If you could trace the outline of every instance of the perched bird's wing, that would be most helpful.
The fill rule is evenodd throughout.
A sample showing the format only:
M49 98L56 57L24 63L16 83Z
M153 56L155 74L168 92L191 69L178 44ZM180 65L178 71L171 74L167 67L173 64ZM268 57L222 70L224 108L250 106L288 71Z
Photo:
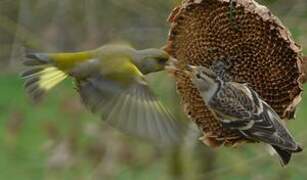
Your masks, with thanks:
M245 89L239 89L232 83L226 83L223 88L220 89L212 98L209 102L209 106L215 111L217 115L225 126L226 127L237 129L244 129L250 127L252 124L251 119L253 115L253 111L255 110L254 103L251 99L250 95L246 94Z
M244 102L242 98L244 98L243 95L239 93L239 88L237 93L241 96L237 98L243 102L242 105L245 105L245 110L254 109L255 111L250 114L248 126L238 128L242 133L248 137L252 138L259 141L265 142L274 146L276 146L284 150L288 150L294 152L300 149L287 129L282 123L280 118L278 114L264 101L263 101L255 91L249 87L244 85L246 92L248 96L252 102L250 104L254 105L254 108L247 106L248 101ZM243 116L237 119L237 123L238 122L246 120L247 116ZM241 106L235 106L232 108L238 108ZM243 113L240 114L244 115Z
M282 123L281 121L282 121L278 115L268 104L261 100L263 106L263 110L261 114L259 115L259 119L254 121L256 122L255 123L253 127L248 130L247 134L257 139L267 143L278 147L284 150L288 150L293 152L298 151L298 146L295 142L291 134L287 129Z
M84 104L93 112L100 115L107 123L127 133L150 139L161 144L172 144L180 142L183 132L183 125L173 118L169 111L162 105L149 88L142 76L138 76L133 82L118 81L110 78L115 76L97 74L78 82L78 90ZM115 78L119 77L118 73Z
M267 103L263 101L255 91L246 85L230 82L225 85L224 88L217 92L216 96L211 101L211 106L216 112L222 123L225 128L236 129L246 138L267 143L271 145L280 158L282 165L285 165L290 161L292 152L301 152L302 149L294 140L287 128L283 126L282 121L278 115Z
M254 120L254 124L251 128L241 132L248 137L270 144L274 150L278 155L280 159L281 164L284 165L288 164L290 160L293 153L302 151L302 149L294 140L287 128L283 126L282 121L276 112L265 102L258 97L257 99L261 104L262 109L258 119Z
M227 83L214 97L211 101L210 105L217 113L223 123L224 126L229 128L241 130L242 134L250 138L268 143L280 147L284 149L296 150L297 146L289 132L281 123L281 120L277 113L266 103L264 102L254 90L247 86L242 84L234 83Z

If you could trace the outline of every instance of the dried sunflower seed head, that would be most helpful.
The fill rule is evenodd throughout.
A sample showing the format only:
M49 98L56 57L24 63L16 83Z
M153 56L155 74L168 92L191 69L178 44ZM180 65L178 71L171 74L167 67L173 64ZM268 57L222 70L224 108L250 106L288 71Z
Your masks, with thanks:
M300 102L302 89L300 81L302 74L301 66L302 62L301 50L299 46L293 41L289 32L273 14L265 7L252 0L237 0L235 7L235 17L233 18L239 31L234 28L233 22L229 17L230 10L229 0L184 0L182 5L174 9L169 18L171 25L168 42L165 50L178 60L177 65L177 69L172 71L175 77L177 84L177 89L182 98L185 110L189 117L194 120L203 131L206 137L205 139L213 146L218 146L222 144L229 145L233 145L242 141L242 137L239 136L237 132L223 128L220 123L207 108L201 98L198 91L184 71L187 64L204 66L227 75L225 78L229 78L233 81L248 83L265 101L269 103L278 114L284 119L290 119L294 117L296 105ZM220 67L216 61L225 61L231 65L230 69L218 70Z

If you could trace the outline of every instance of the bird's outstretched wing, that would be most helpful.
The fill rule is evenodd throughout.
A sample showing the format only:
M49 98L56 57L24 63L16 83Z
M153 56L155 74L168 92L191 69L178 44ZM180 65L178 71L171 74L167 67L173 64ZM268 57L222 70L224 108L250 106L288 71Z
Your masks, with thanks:
M124 86L116 81L109 80L98 74L97 76L91 77L78 83L78 90L84 104L93 112L100 115L102 119L112 126L130 134L136 135L139 137L150 139L160 144L170 144L179 143L182 137L184 130L184 125L174 118L171 114L161 103L156 97L147 85L145 81L136 81L128 86Z

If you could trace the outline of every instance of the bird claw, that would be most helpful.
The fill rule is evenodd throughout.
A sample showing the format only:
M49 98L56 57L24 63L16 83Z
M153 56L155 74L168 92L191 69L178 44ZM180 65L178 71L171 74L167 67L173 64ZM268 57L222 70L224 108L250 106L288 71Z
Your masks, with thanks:
M217 76L222 80L226 82L231 81L231 75L230 77L228 70L229 72L229 68L230 70L232 66L231 62L227 61L224 57L223 59L217 60L213 62L211 66L211 70L216 73Z

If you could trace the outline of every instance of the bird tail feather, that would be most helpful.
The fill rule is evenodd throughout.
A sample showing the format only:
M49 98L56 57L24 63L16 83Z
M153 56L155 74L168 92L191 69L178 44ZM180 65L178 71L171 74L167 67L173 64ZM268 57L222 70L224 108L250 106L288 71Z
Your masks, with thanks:
M285 150L282 150L282 149L276 146L272 145L272 150L276 152L274 153L277 154L279 156L282 167L283 166L287 165L291 159L292 154L293 153Z
M57 85L64 80L67 76L67 74L56 67L54 66L54 62L49 58L48 54L42 53L32 53L34 54L29 54L25 57L29 58L23 64L29 68L21 74L21 76L25 81L25 82L24 86L31 99L35 102L37 102L41 100L45 93Z

